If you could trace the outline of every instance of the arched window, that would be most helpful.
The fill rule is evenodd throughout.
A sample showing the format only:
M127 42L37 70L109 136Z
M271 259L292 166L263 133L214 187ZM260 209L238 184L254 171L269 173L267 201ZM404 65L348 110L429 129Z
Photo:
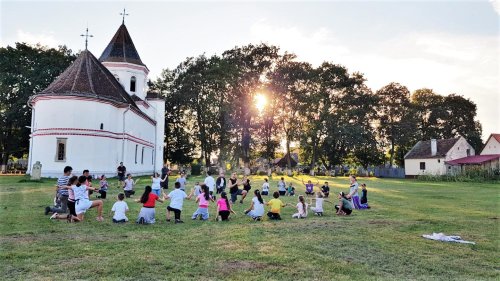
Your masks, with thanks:
M101 123L100 126L100 130L103 130L103 123Z
M131 77L130 86L130 90L131 92L135 92L136 90L136 77L134 76Z

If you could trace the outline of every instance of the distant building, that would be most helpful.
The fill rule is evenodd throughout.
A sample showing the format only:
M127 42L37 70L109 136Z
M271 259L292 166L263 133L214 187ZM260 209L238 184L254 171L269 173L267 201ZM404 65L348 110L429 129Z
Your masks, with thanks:
M288 154L285 155L285 156L281 158L277 158L273 161L275 166L277 166L281 168L286 168L288 164ZM296 153L292 153L290 154L291 156L290 158L291 162L291 166L292 168L298 165L298 154Z
M493 173L498 173L500 170L500 134L491 134L483 148L480 155L470 156L452 160L446 162L448 174L456 174L465 171L466 169L479 167L483 169L487 170Z
M31 173L32 164L39 160L43 166L41 176L48 177L59 176L67 165L72 166L75 174L81 173L83 169L89 169L91 174L98 175L116 176L116 168L122 161L131 174L151 174L155 171L159 172L163 164L164 128L164 115L165 107L163 99L147 91L147 77L149 70L141 60L125 25L122 24L98 60L89 50L84 50L74 62L45 89L31 97L29 103L32 108L32 115L28 172Z
M406 177L415 177L421 175L442 175L447 174L447 170L452 168L446 165L446 162L465 157L475 155L475 149L469 144L465 138L460 137L456 138L438 140L434 139L423 141L419 141L405 156L405 173Z

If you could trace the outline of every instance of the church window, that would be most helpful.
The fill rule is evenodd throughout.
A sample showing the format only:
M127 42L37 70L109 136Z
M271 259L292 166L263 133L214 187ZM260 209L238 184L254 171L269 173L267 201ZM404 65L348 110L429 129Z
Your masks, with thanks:
M65 138L57 138L56 145L56 161L62 161L62 162L66 161L66 143L67 139Z
M103 123L101 123L100 126L100 130L103 130Z
M136 90L136 77L134 76L131 77L130 86L130 90L131 92L135 92Z
M144 152L145 148L143 146L142 148L141 163L142 164L144 164Z
M138 149L138 145L136 145L135 150L135 164L137 164L137 157Z

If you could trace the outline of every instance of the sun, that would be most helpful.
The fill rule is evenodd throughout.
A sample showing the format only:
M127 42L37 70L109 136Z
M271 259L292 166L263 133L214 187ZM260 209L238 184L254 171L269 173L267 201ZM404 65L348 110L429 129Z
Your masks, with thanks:
M257 93L254 98L256 108L260 111L258 112L262 112L267 104L267 100L266 96L260 93Z

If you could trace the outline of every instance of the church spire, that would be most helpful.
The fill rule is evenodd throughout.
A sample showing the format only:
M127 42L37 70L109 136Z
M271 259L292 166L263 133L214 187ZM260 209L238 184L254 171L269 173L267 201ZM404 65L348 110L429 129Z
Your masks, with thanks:
M145 66L140 57L135 47L131 37L125 25L123 23L117 31L103 52L99 59L102 62L124 62L138 65Z
M128 16L130 14L127 14L125 9L124 7L123 11L124 12L119 14L123 16L122 21L122 25L124 25L125 16Z

